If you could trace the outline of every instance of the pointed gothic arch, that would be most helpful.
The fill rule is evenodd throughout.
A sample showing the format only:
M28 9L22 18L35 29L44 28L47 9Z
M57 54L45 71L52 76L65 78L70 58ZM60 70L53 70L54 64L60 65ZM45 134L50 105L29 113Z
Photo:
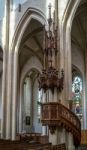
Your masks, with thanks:
M72 84L71 73L71 30L72 24L75 14L76 11L79 5L81 0L75 1L72 0L67 2L67 7L66 5L65 11L61 20L60 21L60 25L59 23L60 27L60 68L64 68L65 74L65 84L64 84L65 86L64 99L71 99L71 92L72 90L70 86Z
M32 8L29 8L25 13L22 18L18 26L14 35L13 41L12 44L11 49L13 52L13 84L12 88L13 92L12 98L13 100L12 104L13 103L12 105L14 106L12 116L13 117L15 118L12 122L12 139L15 139L16 132L16 113L15 109L16 107L17 93L18 95L17 91L18 87L17 81L18 75L18 55L21 41L24 33L27 27L31 21L33 19L38 21L43 26L45 23L46 22L45 19L44 15L39 11Z

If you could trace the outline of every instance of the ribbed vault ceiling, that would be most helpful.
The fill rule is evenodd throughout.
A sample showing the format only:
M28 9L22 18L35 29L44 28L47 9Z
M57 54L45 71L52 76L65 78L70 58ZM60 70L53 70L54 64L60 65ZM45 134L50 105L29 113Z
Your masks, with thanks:
M27 28L26 29L25 33L24 34L20 45L20 49L19 58L20 67L21 69L24 65L29 59L30 58L35 55L42 63L43 59L43 53L42 49L43 41L42 42L43 36L43 26L37 21L33 19L32 19Z
M39 24L41 23L35 20L33 18L27 27L25 32L22 38L22 40L20 46L19 60L20 68L21 68L21 70L24 65L29 59L31 57L34 55L36 55L38 59L42 62L43 62L43 53L42 49L43 41L42 42L43 36L43 28L41 24ZM87 0L82 0L76 12L72 25L72 29L71 36L72 42L76 45L80 47L80 48L84 53L84 51L87 46Z
M87 46L87 0L82 0L76 12L75 17L73 21L72 28L72 34L71 32L72 36L72 42L76 45L80 47L80 49L84 51L86 46Z

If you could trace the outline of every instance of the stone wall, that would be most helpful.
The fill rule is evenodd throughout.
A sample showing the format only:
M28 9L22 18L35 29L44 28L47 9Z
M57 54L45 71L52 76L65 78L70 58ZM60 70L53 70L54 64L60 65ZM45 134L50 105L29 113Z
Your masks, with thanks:
M83 77L84 75L84 55L82 51L79 47L72 43L72 54L71 52L72 58L72 64L75 66L81 71Z

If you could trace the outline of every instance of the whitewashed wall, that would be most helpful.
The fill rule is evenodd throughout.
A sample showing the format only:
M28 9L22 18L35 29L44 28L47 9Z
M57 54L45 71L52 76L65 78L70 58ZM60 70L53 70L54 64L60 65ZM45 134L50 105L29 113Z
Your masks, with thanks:
M63 16L67 5L68 5L69 1L70 0L59 0L59 4L58 2L59 8L58 6L59 12L58 10L59 16L60 21L61 20Z
M35 132L37 132L41 133L42 130L41 129L42 125L41 127L41 123L38 122L38 107L37 102L39 97L38 92L39 88L38 90L38 81L36 80L34 85L33 92L33 107L34 105L33 110L33 119L35 120L33 120Z
M24 85L25 89L23 90L25 90L23 96L24 94L24 103L23 107L24 111L22 112L24 112L23 117L23 126L24 126L23 130L27 132L28 134L30 130L31 120L30 121L30 125L27 125L26 122L26 116L31 116L31 108L32 110L31 105L31 92L32 94L31 89L31 81L29 77L27 77L25 82L27 83Z
M84 75L84 56L82 50L77 46L73 44L72 45L72 64L76 66L78 69L79 67L80 72L81 71L83 77Z

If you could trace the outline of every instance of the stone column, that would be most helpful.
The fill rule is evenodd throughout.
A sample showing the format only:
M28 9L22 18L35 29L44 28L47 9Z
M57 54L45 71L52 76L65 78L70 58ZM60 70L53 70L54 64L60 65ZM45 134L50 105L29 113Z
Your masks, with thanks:
M58 132L57 127L55 131L52 135L49 129L49 141L50 143L51 141L52 145L57 145L58 143ZM57 98L56 100L57 96L57 92L56 88L54 88L54 92L53 94L52 90L49 89L49 102L57 102Z
M20 95L19 108L19 133L21 133L23 129L23 114L22 116L23 112L23 109L22 108L24 100L24 90L25 88L24 87L26 83L25 82L21 84L20 87Z
M11 136L12 140L15 140L16 136L16 124L17 118L16 120L17 112L17 108L16 110L17 104L17 89L18 89L17 85L18 73L17 75L18 65L18 54L16 51L14 54L14 63L13 70L14 68L13 73L13 91L12 104L12 138Z
M34 107L33 94L34 96L33 90L33 85L34 87L33 83L33 80L31 78L31 132L34 132L34 124L33 126L34 119L33 110L34 112Z
M72 133L69 132L68 135L67 139L68 137L68 145L67 146L69 150L75 150L74 141L73 142L73 137Z
M2 115L1 113L2 116L1 121L1 137L2 139L5 138L6 130L6 116L5 118L6 110L6 81L7 67L7 55L5 51L3 51L3 70L2 83L2 106L1 111Z
M72 90L72 70L71 57L71 32L69 26L68 29L66 31L66 46L65 55L66 59L65 60L66 66L65 71L67 79L67 99L70 100L71 100L72 96L71 98Z
M38 94L38 82L36 77L34 77L33 82L33 123L34 129L37 133L38 131L40 128L39 129L38 116L38 109L37 111L38 107L37 108L38 104L37 106Z
M67 105L66 99L67 100L71 100L72 96L71 98L72 94L72 70L71 55L71 31L70 26L66 25L68 26L65 28L63 27L64 25L65 24L61 22L61 19L59 23L60 39L60 69L62 69L63 67L64 71L64 91L62 93L62 97L60 99L62 100L63 104Z
M53 144L51 145L57 145L58 143L58 131L56 129L54 134L51 134L49 130L49 132L49 142Z
M59 58L60 70L63 69L64 69L64 91L62 91L61 95L60 93L60 98L58 99L61 99L63 104L67 105L66 99L67 100L71 100L72 84L72 71L71 56L71 33L70 26L67 25L67 26L65 29L64 22L61 21L61 18L59 21L59 38L60 36L59 40L60 38L59 42L60 52L59 50L60 55L59 53L60 57Z
M11 139L11 119L12 121L11 117L12 113L11 110L12 106L11 108L12 100L12 79L13 81L12 77L13 78L12 74L13 68L13 60L12 62L13 58L13 53L9 48L9 42L10 44L9 40L10 34L9 36L10 29L9 31L10 23L10 0L8 0L7 3L7 28L6 26L8 34L6 41L7 40L8 41L7 46L9 54L8 57L8 65L7 63L8 67L7 70L8 68L7 77L7 98L6 102L7 100L6 109L6 139Z
M22 111L21 109L22 113L22 123L21 121L22 125L22 132L25 132L25 120L26 112L25 108L26 94L26 83L27 85L26 78L23 84L23 98L21 103L21 107Z
M50 134L49 132L49 141L52 142L52 145L56 145L64 143L66 143L66 132L64 128L60 127L58 127L55 132L54 134Z
M54 94L53 94L51 89L48 90L49 98L49 102L53 102Z
M58 144L66 143L66 132L64 128L62 127L58 127L57 131L58 129Z
M5 0L5 12L3 22L3 28L4 26L3 33L3 40L2 38L3 47L4 51L3 49L3 70L2 85L2 113L1 128L1 138L6 138L6 113L7 115L6 110L7 102L6 104L7 94L7 71L8 59L9 45L9 25L10 11L10 2L9 0Z
M7 82L8 80L7 85L7 99L6 112L6 139L10 139L11 137L11 113L12 115L11 111L11 107L12 101L11 103L12 97L12 67L13 69L12 64L12 52L9 52L9 56L8 67L8 77Z

